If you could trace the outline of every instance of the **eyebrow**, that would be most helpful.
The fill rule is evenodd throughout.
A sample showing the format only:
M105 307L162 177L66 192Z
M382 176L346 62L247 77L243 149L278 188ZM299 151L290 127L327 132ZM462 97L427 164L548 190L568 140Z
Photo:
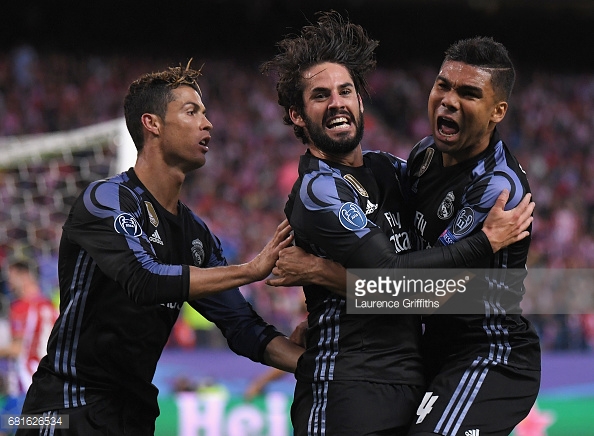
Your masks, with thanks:
M190 101L186 101L182 106L182 108L188 105L194 106L193 107L197 110L201 110L205 111L206 109L204 105L201 105L195 102Z
M337 86L340 89L350 88L350 87L354 88L354 84L350 82L346 82ZM329 89L328 87L320 86L311 89L310 92L317 92L324 91Z
M474 92L478 94L483 95L483 90L482 88L470 85L461 85L455 88L460 91ZM438 75L436 81L440 80L446 83L451 86L452 82L444 76Z

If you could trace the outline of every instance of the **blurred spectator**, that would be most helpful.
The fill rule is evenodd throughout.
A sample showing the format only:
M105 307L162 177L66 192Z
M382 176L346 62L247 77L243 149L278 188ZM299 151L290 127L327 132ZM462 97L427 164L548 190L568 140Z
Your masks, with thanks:
M276 381L290 374L277 368L270 368L252 380L246 388L243 395L245 400L250 401L254 399L257 396L262 394L272 382Z
M11 339L9 344L0 350L0 357L9 359L9 369L7 377L7 392L11 395L17 397L26 393L39 362L46 353L46 347L50 332L57 317L57 310L50 300L43 294L39 285L37 275L37 267L33 260L28 258L19 256L9 258L6 270L7 274L7 285L12 295L9 314Z

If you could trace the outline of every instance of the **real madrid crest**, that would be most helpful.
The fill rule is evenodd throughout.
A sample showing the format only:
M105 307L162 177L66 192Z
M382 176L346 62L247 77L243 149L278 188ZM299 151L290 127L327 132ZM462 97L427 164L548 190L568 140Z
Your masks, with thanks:
M452 190L446 194L446 196L442 202L439 206L437 212L437 216L442 220L449 220L453 216L454 210L454 203L455 197Z
M203 243L198 239L196 239L192 241L192 245L191 250L195 266L200 267L205 259L205 254L203 246Z

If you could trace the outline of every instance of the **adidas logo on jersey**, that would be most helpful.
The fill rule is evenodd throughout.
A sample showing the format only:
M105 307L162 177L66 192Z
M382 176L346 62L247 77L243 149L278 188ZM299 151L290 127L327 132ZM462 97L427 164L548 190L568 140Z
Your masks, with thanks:
M365 214L368 215L374 212L378 207L378 205L376 204L374 204L369 201L367 201L366 207Z
M161 239L159 234L157 230L155 230L153 234L149 238L150 241L154 243L157 243L161 245L164 245L163 241Z
M466 436L479 436L480 431L478 430L480 429L471 429L473 430L468 430L464 433L465 435Z

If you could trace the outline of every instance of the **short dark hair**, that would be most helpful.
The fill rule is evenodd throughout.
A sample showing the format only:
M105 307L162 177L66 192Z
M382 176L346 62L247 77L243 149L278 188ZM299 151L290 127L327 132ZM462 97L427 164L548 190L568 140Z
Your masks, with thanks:
M303 79L303 72L313 66L326 62L341 64L348 70L354 83L356 90L360 95L362 91L369 94L366 74L375 68L376 63L374 50L380 43L368 37L366 31L359 25L353 24L335 11L315 13L318 18L317 23L304 26L299 35L289 35L276 44L280 52L272 59L262 64L260 68L261 72L265 74L275 73L278 78L276 86L278 97L278 102L285 110L283 120L286 125L293 125L295 136L307 144L307 137L303 128L292 124L289 114L289 108L294 107L301 112L304 106L303 95L304 86Z
M465 39L458 41L450 46L446 51L444 61L457 61L488 70L491 74L491 80L494 91L499 98L507 100L510 98L514 84L516 75L514 67L506 47L502 44L496 41L491 37L484 37L478 36L473 38Z
M142 150L144 143L143 128L141 118L144 113L153 113L164 119L168 103L174 100L171 90L183 85L191 87L201 94L197 79L201 74L201 70L190 69L191 58L186 67L170 67L164 71L145 74L133 82L129 87L128 92L124 99L124 111L127 128L138 151Z
M37 278L38 272L38 268L36 262L32 259L23 255L13 255L8 258L6 263L9 269L13 269L22 272L27 272Z

